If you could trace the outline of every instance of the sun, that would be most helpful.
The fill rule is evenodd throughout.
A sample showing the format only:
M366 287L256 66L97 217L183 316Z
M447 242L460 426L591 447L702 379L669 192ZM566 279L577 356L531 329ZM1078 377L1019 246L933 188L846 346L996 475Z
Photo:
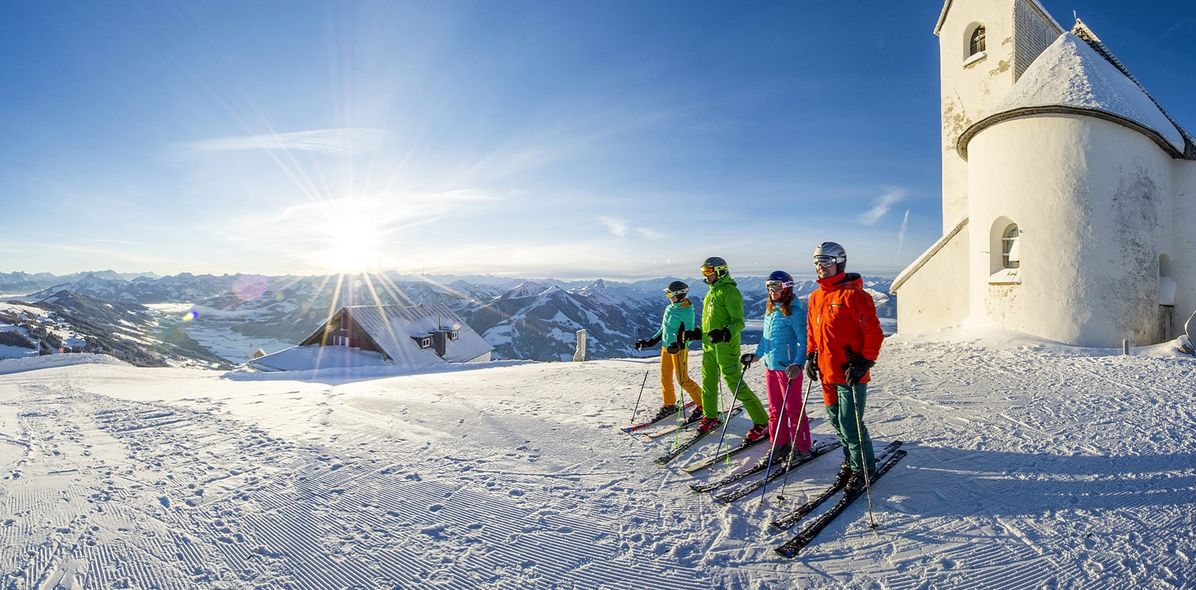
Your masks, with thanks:
M317 269L330 274L355 274L379 271L383 265L383 236L386 231L384 216L375 202L365 199L338 199L324 202L305 211L309 227L317 228L310 261Z
M365 232L355 232L330 238L327 247L317 253L315 263L324 271L334 274L354 274L380 270L382 255L379 250L376 237Z

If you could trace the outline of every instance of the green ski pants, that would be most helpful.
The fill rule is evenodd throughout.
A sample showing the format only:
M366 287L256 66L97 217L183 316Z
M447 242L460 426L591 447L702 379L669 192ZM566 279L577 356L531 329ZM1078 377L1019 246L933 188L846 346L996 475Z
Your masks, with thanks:
M737 398L742 404L754 424L759 425L768 423L768 415L761 401L745 382L741 384L742 370L739 360L740 354L740 339L736 337L730 341L714 344L703 340L702 379L702 389L703 409L705 416L712 418L717 417L718 409L718 382L720 371L729 390L735 392L738 385Z

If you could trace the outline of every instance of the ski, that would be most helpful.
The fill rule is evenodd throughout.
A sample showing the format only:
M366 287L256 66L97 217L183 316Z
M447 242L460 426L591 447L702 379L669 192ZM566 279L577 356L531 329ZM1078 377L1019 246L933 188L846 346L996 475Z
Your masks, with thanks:
M663 422L668 419L674 417L678 414L675 412L658 420L654 420L643 422L626 427L623 427L621 430L626 433L630 433L640 431ZM687 409L693 408L696 404L692 401L688 401L684 407Z
M865 487L846 493L833 508L820 516L804 528L795 536L783 544L775 548L776 552L783 556L790 558L794 557L816 537L818 533L826 527L854 501L865 492ZM881 478L887 471L908 453L903 450L898 450L885 460L878 468L876 473L870 480L871 485Z
M691 489L697 492L708 492L743 479L757 473L764 471L767 467L767 463L759 463L742 470L733 472L718 480L701 483L690 483ZM811 451L815 457L839 447L840 443L837 440L824 443L818 443L812 446ZM774 466L779 467L780 463L774 460Z
M657 458L655 461L658 465L663 466L674 460L709 434L718 431L721 427L721 423L719 427L706 432L696 432L689 438L682 441L667 453ZM727 415L725 415L724 420L728 420L742 412L742 407L737 407Z
M816 509L823 503L842 489L841 485L832 485L817 496L781 517L771 522L771 526L780 531L788 530L801 519ZM883 449L877 457L878 464L883 463L889 455L896 451L901 445L903 441L893 441Z
M694 465L685 467L684 470L688 473L692 474L712 466L757 445L768 441L768 437L763 437L750 442L743 442L739 445L722 452L714 457L707 458Z
M739 487L731 491L715 495L714 499L721 503L730 503L747 496L771 482L783 476L791 470L796 469L820 456L829 450L840 447L838 440L819 448L809 456L793 463L787 463L779 465L774 464L774 470L768 473L765 477Z

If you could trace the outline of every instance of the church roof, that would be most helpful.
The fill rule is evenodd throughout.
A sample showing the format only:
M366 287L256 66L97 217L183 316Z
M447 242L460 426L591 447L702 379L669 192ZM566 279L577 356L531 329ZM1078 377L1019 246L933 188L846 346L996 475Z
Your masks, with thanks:
M1080 22L1072 32L1062 34L1027 69L1004 98L994 105L991 112L964 131L959 140L958 149L966 158L967 142L979 131L1001 121L1024 116L1047 113L1077 113L1095 116L1130 127L1146 134L1167 151L1178 157L1192 154L1190 138L1088 29Z

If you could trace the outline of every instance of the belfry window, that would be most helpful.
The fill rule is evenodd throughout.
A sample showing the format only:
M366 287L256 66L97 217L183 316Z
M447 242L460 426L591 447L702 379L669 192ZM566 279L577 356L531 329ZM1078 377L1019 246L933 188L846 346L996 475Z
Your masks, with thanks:
M982 25L976 27L972 32L969 43L969 56L975 55L986 50L985 38L986 38L986 28Z

